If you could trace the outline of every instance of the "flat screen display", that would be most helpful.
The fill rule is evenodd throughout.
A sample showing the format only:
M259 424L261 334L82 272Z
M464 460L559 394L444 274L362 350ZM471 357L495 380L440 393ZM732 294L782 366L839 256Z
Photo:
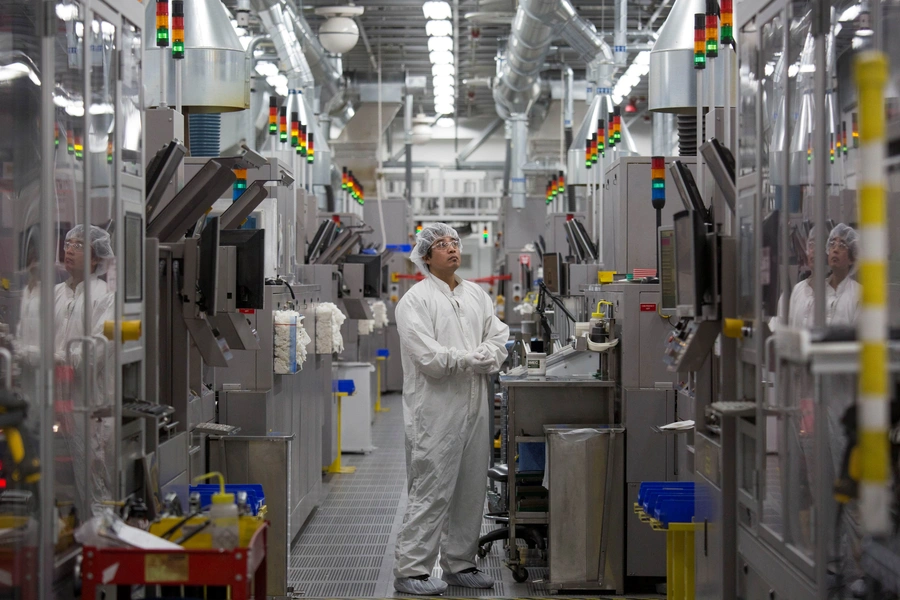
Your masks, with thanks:
M673 223L675 250L675 261L677 302L677 306L696 306L696 296L694 250L694 233L692 213L687 210L674 215Z

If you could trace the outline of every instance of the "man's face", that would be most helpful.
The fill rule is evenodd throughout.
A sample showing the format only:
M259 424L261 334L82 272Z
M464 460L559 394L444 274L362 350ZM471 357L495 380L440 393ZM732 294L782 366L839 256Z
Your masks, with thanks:
M810 242L807 246L807 265L810 271L814 270L815 262L815 244Z
M431 256L424 259L426 264L432 270L451 270L455 272L460 266L460 256L459 241L450 236L446 236L436 241L431 247Z
M84 242L75 238L65 241L65 256L64 261L67 272L71 275L81 274L83 272L84 258ZM93 272L99 262L96 256L91 256L91 272Z
M844 240L840 238L836 238L829 243L828 248L828 255L829 265L832 269L843 270L848 270L851 265L848 246Z

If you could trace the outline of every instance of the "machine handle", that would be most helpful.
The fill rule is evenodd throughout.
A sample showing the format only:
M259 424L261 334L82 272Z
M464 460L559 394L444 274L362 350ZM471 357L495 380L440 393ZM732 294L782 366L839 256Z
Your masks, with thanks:
M121 322L121 342L136 341L140 339L142 334L142 320L126 320ZM115 337L115 321L104 321L103 336L110 341L114 341Z
M0 348L0 355L4 360L6 366L6 370L4 374L4 379L5 385L7 390L12 390L12 354L8 349L4 348Z

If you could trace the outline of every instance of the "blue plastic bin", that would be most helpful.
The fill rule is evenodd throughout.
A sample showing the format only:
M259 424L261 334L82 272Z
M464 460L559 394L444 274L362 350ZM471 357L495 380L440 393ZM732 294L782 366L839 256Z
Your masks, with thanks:
M225 484L225 492L236 494L240 491L246 491L248 506L251 508L253 515L257 515L261 507L265 505L265 498L262 485L258 484ZM190 486L189 491L191 493L198 492L200 495L201 507L205 509L211 505L211 496L216 493L219 493L220 487L218 484L200 484Z

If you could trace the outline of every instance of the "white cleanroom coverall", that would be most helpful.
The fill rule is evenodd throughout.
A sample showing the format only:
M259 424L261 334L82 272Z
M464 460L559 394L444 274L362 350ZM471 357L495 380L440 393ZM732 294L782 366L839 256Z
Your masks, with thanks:
M441 566L445 573L456 573L474 567L483 509L490 452L489 377L474 372L465 357L479 348L495 363L491 371L497 371L507 355L508 327L495 317L490 296L477 285L457 278L458 284L452 291L446 283L429 274L401 299L396 310L404 377L403 395L408 481L408 502L396 548L395 577L404 578L430 575L440 549Z

